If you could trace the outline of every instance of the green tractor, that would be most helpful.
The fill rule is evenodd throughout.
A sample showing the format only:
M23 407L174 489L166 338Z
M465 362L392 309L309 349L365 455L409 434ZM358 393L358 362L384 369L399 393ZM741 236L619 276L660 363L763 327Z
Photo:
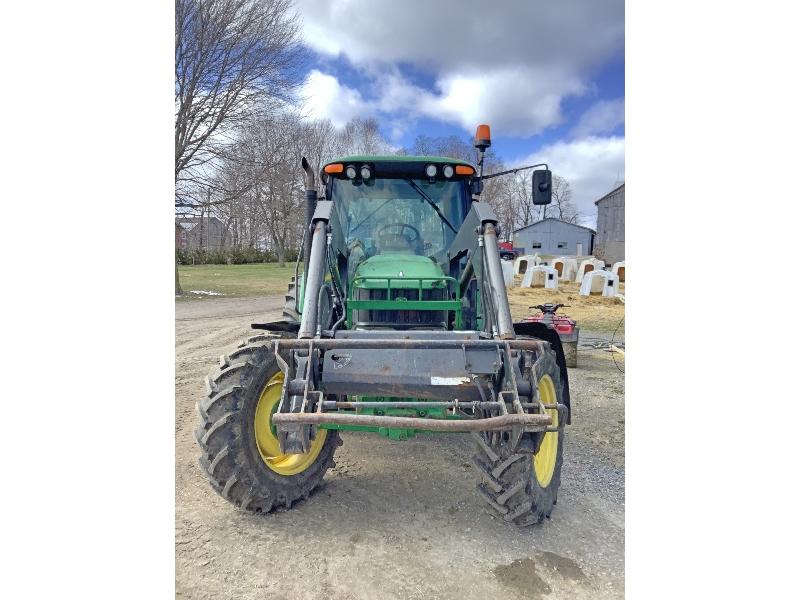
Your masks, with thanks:
M283 320L252 325L263 332L221 357L219 368L207 379L207 396L197 404L201 422L195 434L203 453L199 462L214 488L226 499L249 512L264 513L308 497L332 465L342 430L375 432L394 440L406 440L421 432L469 433L475 440L473 461L480 495L507 521L522 526L538 523L551 516L560 482L565 424L570 423L570 400L566 365L558 333L539 322L512 322L499 253L497 219L489 205L479 200L485 179L521 169L483 176L484 153L490 143L488 126L481 125L477 133L478 168L461 160L424 156L350 156L325 164L320 174L319 192L314 172L303 157L307 227L302 257L288 291ZM534 204L551 202L551 173L546 165L535 165L531 184Z

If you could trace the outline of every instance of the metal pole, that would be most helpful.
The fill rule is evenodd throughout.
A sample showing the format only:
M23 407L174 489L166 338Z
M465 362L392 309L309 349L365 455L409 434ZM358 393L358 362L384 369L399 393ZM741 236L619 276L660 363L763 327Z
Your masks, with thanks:
M311 248L304 292L304 300L300 328L297 337L301 339L314 338L316 330L319 294L325 272L324 265L324 255L326 248L326 231L327 223L319 219L315 224L313 237L311 241Z
M304 194L306 215L305 224L306 229L303 240L304 274L307 285L311 252L312 238L309 229L311 228L313 216L316 208L317 198L317 194L315 176L313 170L305 157L302 157L301 163L305 176L305 190ZM299 287L299 281L295 284Z
M498 243L495 226L490 221L484 225L484 251L486 258L486 267L488 272L494 306L497 330L499 339L511 339L515 337L512 319L507 297L498 248Z

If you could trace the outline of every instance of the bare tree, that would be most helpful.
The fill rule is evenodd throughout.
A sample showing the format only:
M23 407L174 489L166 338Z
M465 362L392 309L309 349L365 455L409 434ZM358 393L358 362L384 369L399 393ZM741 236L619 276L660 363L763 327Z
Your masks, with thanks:
M491 204L497 217L500 228L500 238L506 241L512 240L513 231L517 224L518 189L513 176L502 176L487 180L484 192L485 200ZM502 162L499 167L494 167L493 171L502 170Z
M390 144L381 133L378 121L374 117L364 118L356 117L347 123L341 132L337 134L339 150L346 154L362 154L373 155L390 154L392 150Z
M512 221L513 221L512 229L525 226L541 218L541 207L533 205L531 199L531 187L530 174L525 172L518 172L518 173L498 178L503 180L504 185L503 190L504 203Z
M475 163L477 154L472 144L456 136L440 137L432 137L424 135L419 135L415 140L409 153L419 155L432 155L448 157L473 163ZM494 155L490 149L487 153L487 163L492 161Z
M254 189L254 199L263 214L265 226L281 267L285 265L287 251L293 241L297 240L301 225L299 205L302 188L302 181L300 177L300 140L302 125L294 115L288 114L275 119L258 123L253 129L255 136L254 143L257 160L265 166L265 173Z
M552 199L553 203L549 209L548 214L563 221L574 224L578 224L581 218L581 214L572 202L572 191L569 181L562 177L557 175L553 175L552 188Z
M292 9L291 0L176 0L175 13L175 164L176 196L185 190L182 184L207 183L210 164L230 142L233 131L255 111L269 111L282 102L291 102L293 92L302 80L302 52L299 43L299 21Z
M239 126L255 113L270 113L278 106L293 102L293 93L302 81L303 54L299 41L299 19L292 9L292 0L175 0L175 209L195 208L203 191L216 188L216 161L225 156ZM182 293L176 262L176 293Z
M300 130L300 143L302 155L306 157L315 172L319 172L324 164L346 153L342 145L340 137L331 121L327 119L307 121Z

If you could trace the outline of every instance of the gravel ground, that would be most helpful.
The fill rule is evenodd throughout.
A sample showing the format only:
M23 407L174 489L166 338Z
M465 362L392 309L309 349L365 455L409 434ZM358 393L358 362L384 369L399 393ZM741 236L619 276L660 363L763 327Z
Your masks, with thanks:
M279 317L282 297L263 298L225 298L176 302L176 594L178 598L360 599L563 598L622 598L624 594L624 378L609 353L587 346L579 349L579 367L570 371L574 423L567 428L561 491L552 518L540 526L520 530L494 517L474 490L475 479L468 462L472 447L466 435L421 435L409 442L393 442L373 434L344 432L344 444L336 453L337 466L327 474L322 488L291 510L253 517L234 508L213 492L197 465L198 450L191 433L196 423L195 402L204 392L204 378L222 352L250 334L249 323ZM610 335L583 331L583 339L608 339Z

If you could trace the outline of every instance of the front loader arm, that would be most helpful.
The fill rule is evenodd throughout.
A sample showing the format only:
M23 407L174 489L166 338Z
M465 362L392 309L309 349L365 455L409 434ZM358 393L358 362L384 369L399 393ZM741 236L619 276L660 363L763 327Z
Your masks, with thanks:
M483 202L473 201L472 206L447 253L450 264L450 271L461 271L459 278L462 296L471 279L473 272L478 280L483 296L483 313L490 318L485 320L493 336L502 339L514 339L515 335L502 272L496 232L497 218L491 207ZM465 266L462 270L460 265L464 257L468 258Z

